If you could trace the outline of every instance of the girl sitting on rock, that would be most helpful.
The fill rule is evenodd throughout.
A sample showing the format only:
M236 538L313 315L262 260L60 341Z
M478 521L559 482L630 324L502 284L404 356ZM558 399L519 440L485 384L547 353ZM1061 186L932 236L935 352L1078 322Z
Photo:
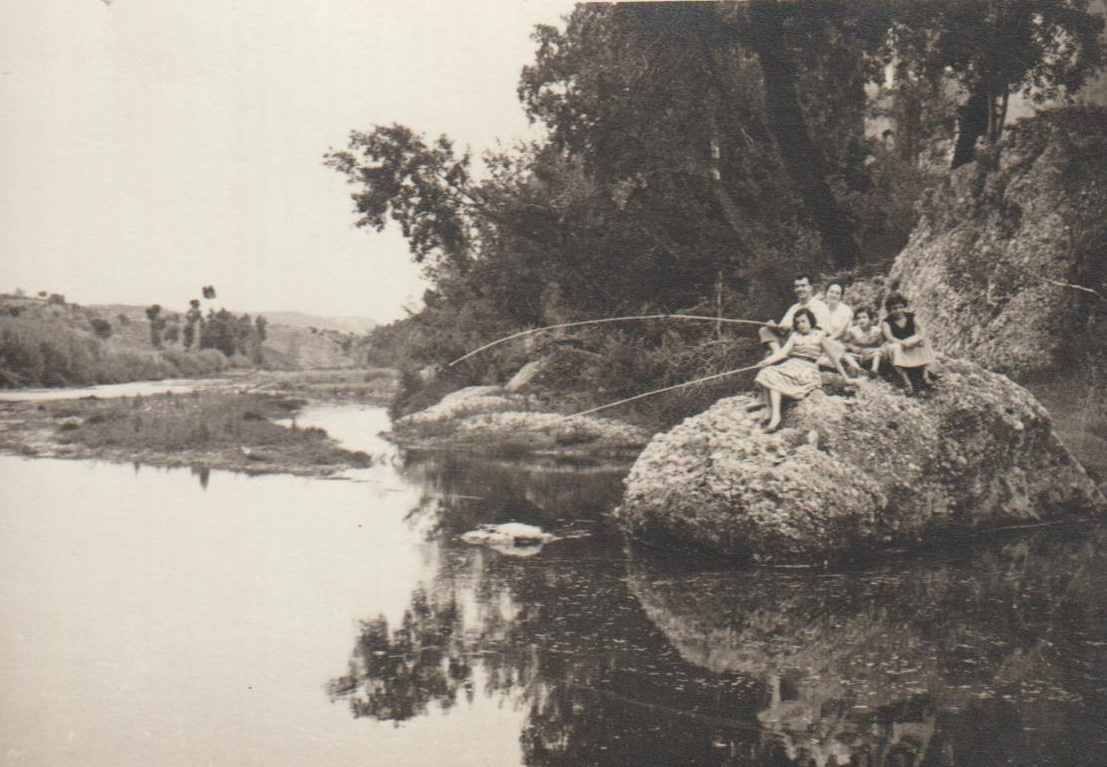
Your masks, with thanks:
M835 351L835 346L817 325L815 316L809 309L803 308L796 311L793 318L793 332L782 347L759 363L760 370L755 379L755 383L760 389L764 407L768 412L766 429L770 432L775 431L780 427L782 397L798 400L805 397L822 384L817 361L823 353L832 360L837 371L847 381L851 380L842 368L840 355Z
M873 323L876 317L874 312L866 307L860 307L854 313L855 324L850 328L846 335L846 343L848 355L846 359L847 365L858 370L863 366L873 375L878 374L882 353L882 347L884 343L884 337L882 329Z
M908 371L921 370L923 385L928 387L933 381L929 367L935 363L934 355L926 341L922 327L914 313L907 312L908 303L906 298L898 293L892 293L885 301L886 316L882 324L882 331L886 343L884 355L888 359L899 376L907 393L912 395L915 389Z

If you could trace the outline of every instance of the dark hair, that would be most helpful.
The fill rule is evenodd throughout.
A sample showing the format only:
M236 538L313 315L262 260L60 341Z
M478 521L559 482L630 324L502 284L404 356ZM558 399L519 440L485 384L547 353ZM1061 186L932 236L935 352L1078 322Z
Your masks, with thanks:
M875 314L873 310L865 306L861 306L854 310L854 318L861 314L865 314L867 316L871 319L875 319Z
M806 273L796 274L793 278L793 283L801 281L806 280L809 284L814 285L814 283Z
M812 311L806 308L799 308L793 315L793 328L797 319L802 316L806 316L808 318L811 329L815 329L819 327L817 323L817 319Z
M910 305L908 301L901 293L891 293L885 300L884 304L885 310L890 312L893 306L901 305L905 308Z

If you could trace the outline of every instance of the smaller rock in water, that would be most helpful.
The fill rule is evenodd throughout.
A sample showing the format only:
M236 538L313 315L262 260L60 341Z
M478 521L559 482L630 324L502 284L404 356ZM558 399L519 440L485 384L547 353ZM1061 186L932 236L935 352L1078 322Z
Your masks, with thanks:
M510 522L499 524L482 524L476 529L463 534L460 539L470 544L485 545L509 556L531 556L538 553L545 544L558 540L557 536L547 532L536 526L517 522Z

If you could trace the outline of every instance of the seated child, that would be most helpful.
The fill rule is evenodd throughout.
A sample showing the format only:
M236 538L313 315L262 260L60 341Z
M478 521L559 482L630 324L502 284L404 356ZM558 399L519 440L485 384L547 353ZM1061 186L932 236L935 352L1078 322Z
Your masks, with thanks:
M873 375L878 374L884 340L882 329L873 323L874 315L870 309L861 306L854 313L855 324L849 328L845 337L846 347L848 353L846 359L849 366L859 370L863 365Z

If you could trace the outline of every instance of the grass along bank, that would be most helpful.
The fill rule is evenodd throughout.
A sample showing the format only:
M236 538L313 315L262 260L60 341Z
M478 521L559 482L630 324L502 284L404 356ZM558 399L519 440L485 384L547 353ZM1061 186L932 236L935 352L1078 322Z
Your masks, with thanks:
M15 403L0 405L0 449L25 455L129 461L162 466L196 466L253 473L286 473L321 476L347 468L371 466L371 459L366 454L342 449L321 429L279 425L273 420L291 417L304 402L284 396L249 392L196 392L183 395L161 394L153 396L100 400L94 398L40 403Z
M331 369L288 371L255 371L249 380L257 391L307 397L313 400L356 402L386 406L392 403L400 391L400 372L390 368L341 368Z

